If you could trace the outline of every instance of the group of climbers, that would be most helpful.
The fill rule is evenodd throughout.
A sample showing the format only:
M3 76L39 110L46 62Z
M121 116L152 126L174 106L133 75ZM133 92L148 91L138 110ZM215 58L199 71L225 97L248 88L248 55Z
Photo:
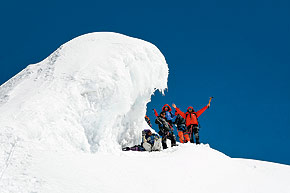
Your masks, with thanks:
M174 126L176 127L180 143L186 143L188 142L193 143L200 144L199 135L199 125L198 118L204 111L210 107L211 97L209 103L204 107L198 111L195 112L192 106L188 107L186 113L182 111L174 104L171 106L175 109L175 113L172 113L172 108L167 104L164 105L159 115L154 108L154 113L156 117L155 123L158 125L159 129L158 135L153 133L149 130L144 130L142 133L142 142L141 146L137 146L144 151L161 151L161 143L163 149L167 149L167 139L171 140L171 147L176 146L176 137L174 134ZM152 127L149 117L146 114L145 119L149 126ZM128 148L125 150L133 150ZM160 140L159 134L162 138Z

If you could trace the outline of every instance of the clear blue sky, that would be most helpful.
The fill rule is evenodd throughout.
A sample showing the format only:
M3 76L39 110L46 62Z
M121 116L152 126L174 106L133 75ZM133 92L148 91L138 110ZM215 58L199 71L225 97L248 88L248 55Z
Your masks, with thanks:
M61 45L75 37L89 32L104 31L112 31L143 39L153 43L162 51L169 65L170 72L168 85L169 89L165 96L155 95L148 107L148 115L153 119L151 108L156 107L159 111L164 104L174 102L184 111L188 105L193 105L196 110L206 105L210 96L215 97L211 108L203 114L200 120L202 127L200 132L201 142L206 143L232 157L244 157L290 164L290 50L290 0L244 0L240 1L224 0L177 1L173 2L165 1L85 1L5 1L1 3L0 12L1 29L0 34L0 63L1 67L0 76L0 84L5 82L29 64L36 63L44 59Z

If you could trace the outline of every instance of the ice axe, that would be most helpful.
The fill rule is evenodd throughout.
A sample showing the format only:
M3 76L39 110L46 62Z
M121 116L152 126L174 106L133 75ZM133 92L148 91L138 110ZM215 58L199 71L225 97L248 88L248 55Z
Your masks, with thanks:
M210 97L209 101L208 105L209 104L210 107L211 100L215 97Z

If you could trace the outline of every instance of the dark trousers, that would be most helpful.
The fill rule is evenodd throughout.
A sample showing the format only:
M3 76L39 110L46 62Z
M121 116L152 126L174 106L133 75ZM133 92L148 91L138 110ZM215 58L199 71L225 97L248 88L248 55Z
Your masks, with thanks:
M194 137L195 139L196 144L200 144L199 137L199 129L198 125L189 125L187 128L188 131L190 135L190 142L193 143L194 143Z
M162 138L162 145L163 149L167 149L166 139L167 141L167 139L171 140L171 147L174 146L176 146L176 137L173 133L169 132L168 133L163 135Z

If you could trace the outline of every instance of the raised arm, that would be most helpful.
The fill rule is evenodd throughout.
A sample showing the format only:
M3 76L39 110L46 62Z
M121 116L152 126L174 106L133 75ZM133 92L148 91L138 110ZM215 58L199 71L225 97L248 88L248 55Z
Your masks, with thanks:
M155 108L154 110L153 108L155 116L158 117L159 116Z
M175 104L172 104L172 107L176 110L177 114L179 114L184 118L186 118L186 114L183 112L178 108L177 108Z
M207 105L198 111L196 112L196 116L199 117L205 110L209 108L210 105L209 104Z

